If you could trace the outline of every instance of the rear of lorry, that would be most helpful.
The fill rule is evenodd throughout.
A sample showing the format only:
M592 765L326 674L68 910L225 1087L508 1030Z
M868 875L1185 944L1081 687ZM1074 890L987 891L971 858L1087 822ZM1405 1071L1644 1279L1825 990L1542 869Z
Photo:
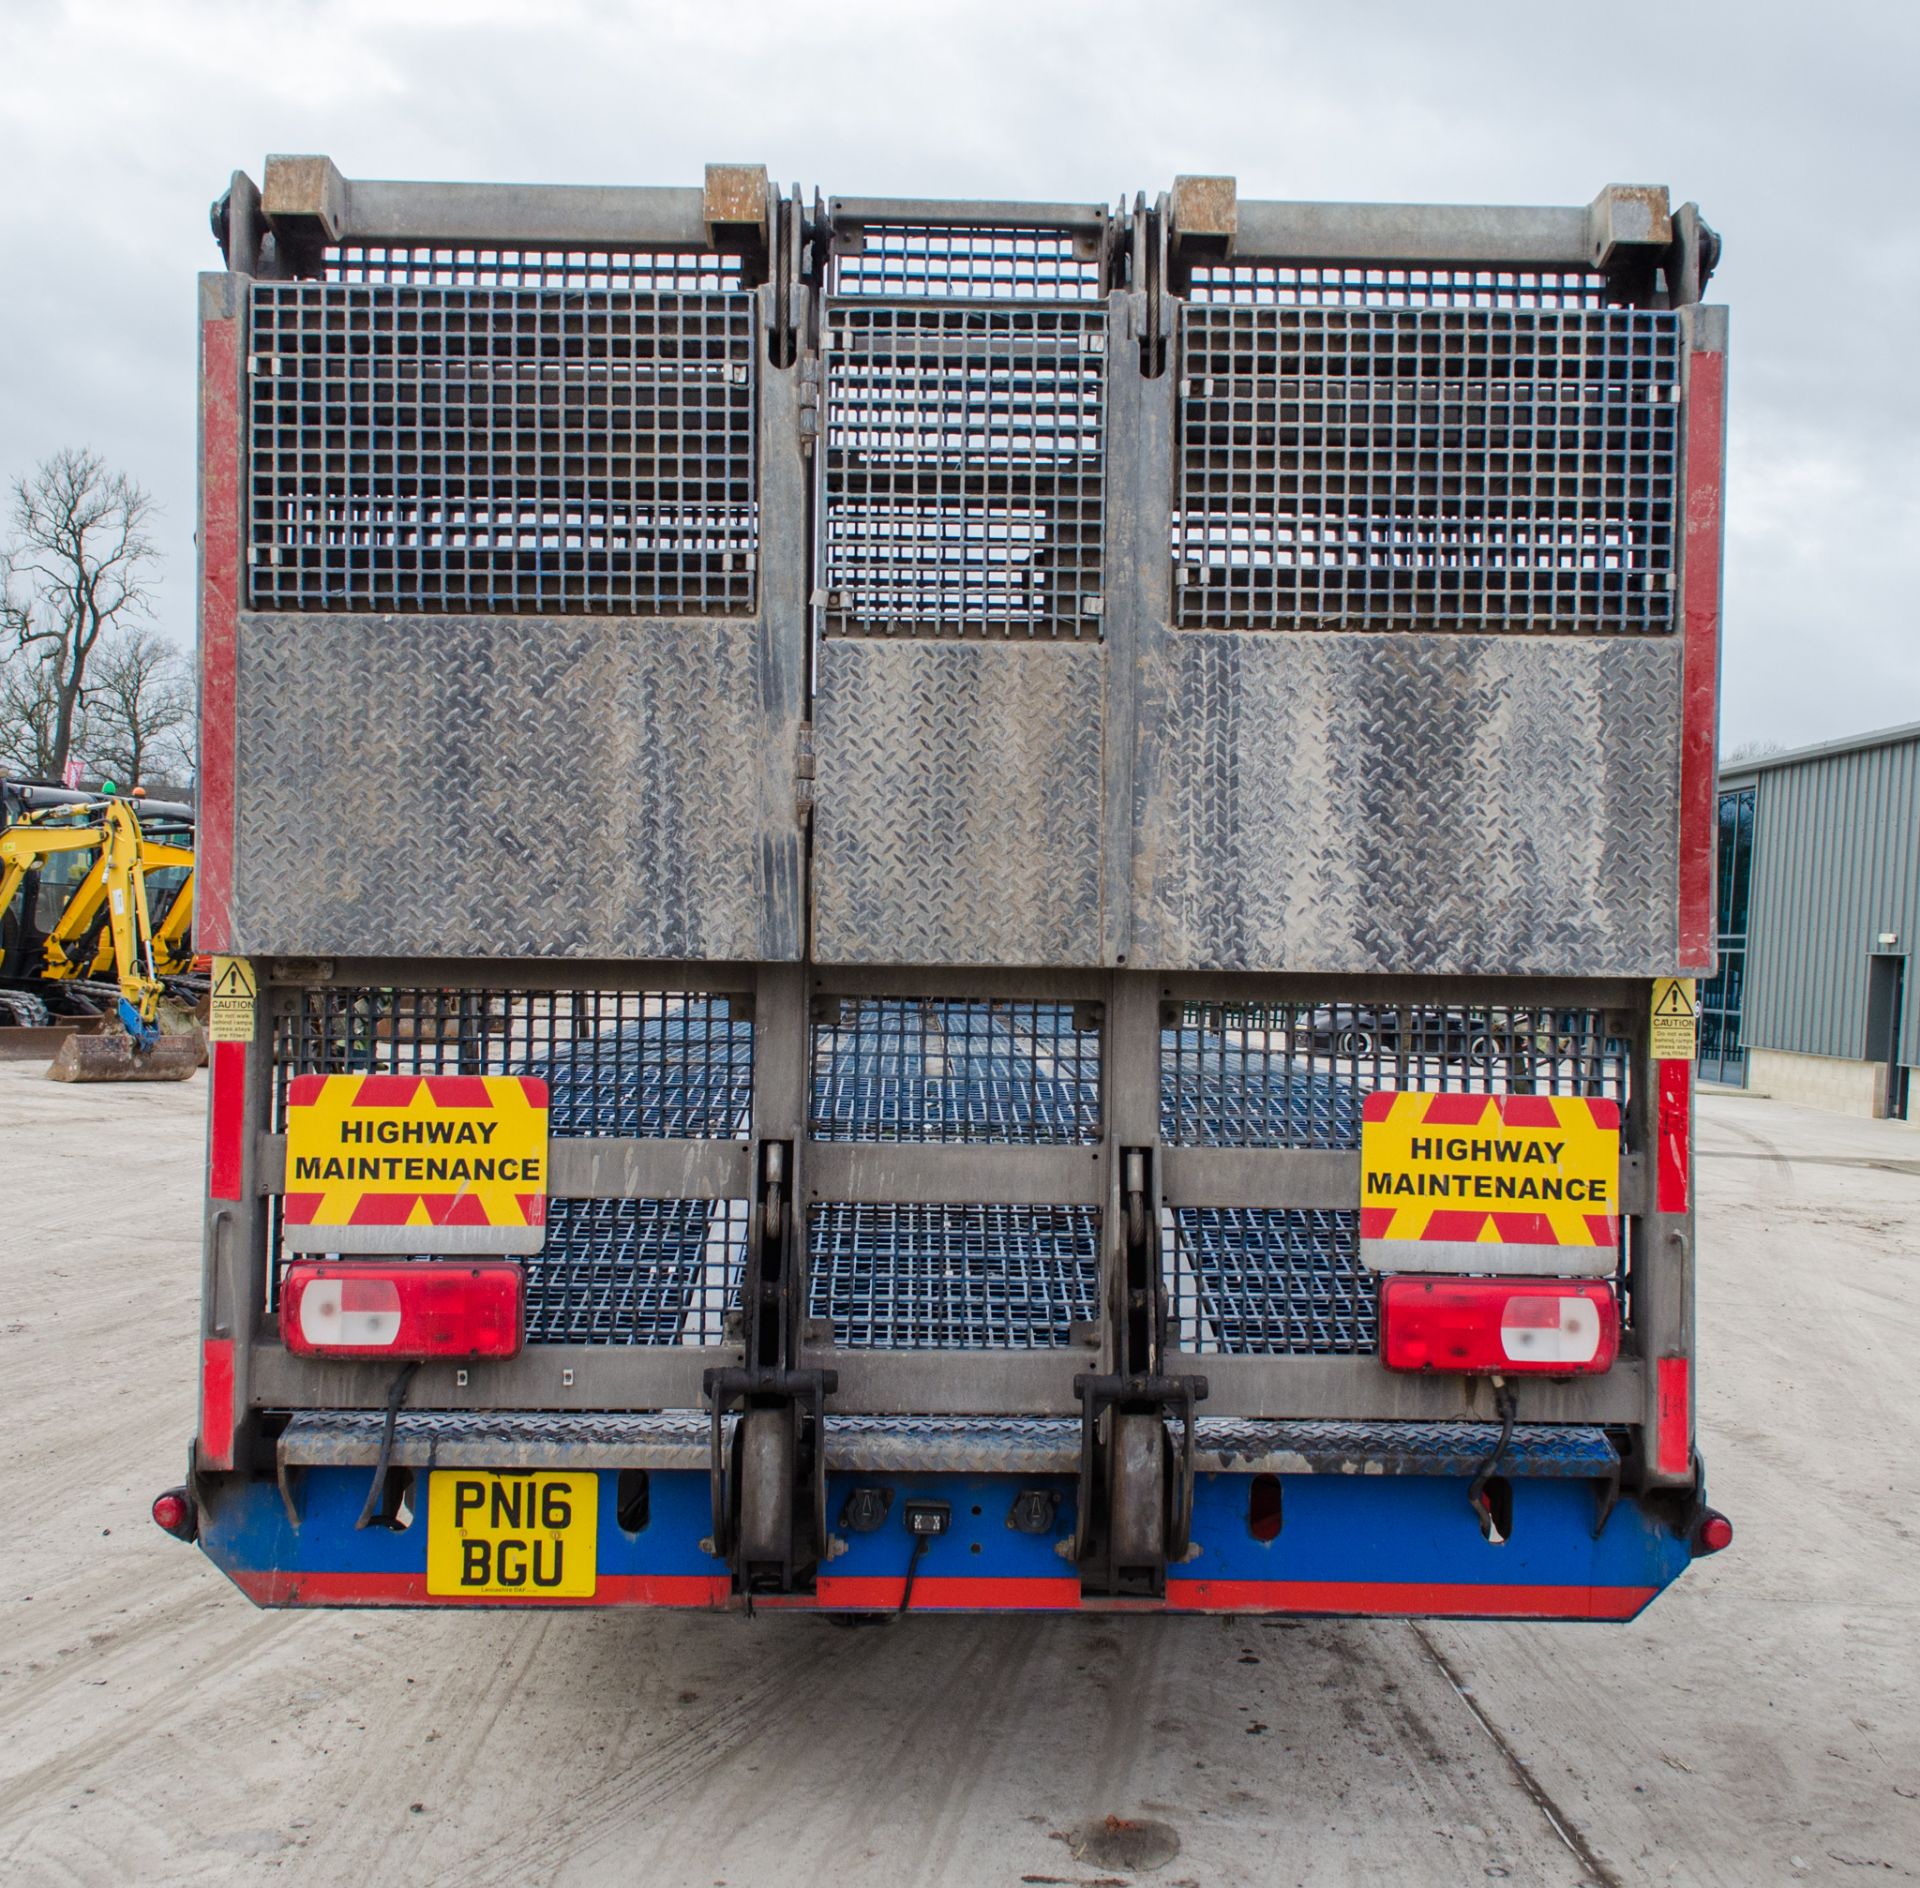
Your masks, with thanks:
M188 1482L155 1505L261 1605L758 1605L834 1612L1124 1609L1625 1619L1729 1534L1694 1451L1692 978L1711 972L1725 311L1701 303L1718 239L1663 190L1614 186L1574 209L1250 202L1219 177L1119 206L804 198L734 165L687 189L411 185L345 180L325 158L277 158L215 206L227 272L202 277L202 764L196 933L215 956L200 1415Z

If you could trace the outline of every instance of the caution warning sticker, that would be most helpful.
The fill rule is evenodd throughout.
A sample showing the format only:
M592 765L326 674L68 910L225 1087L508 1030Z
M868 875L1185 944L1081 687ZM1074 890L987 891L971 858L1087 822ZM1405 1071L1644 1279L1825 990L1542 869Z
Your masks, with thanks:
M249 958L216 954L211 961L210 1007L208 1037L211 1042L251 1042L254 1036L257 995L257 978Z
M1650 1053L1654 1060L1693 1061L1696 1053L1696 983L1692 978L1659 978L1653 982Z
M518 1076L304 1075L289 1084L283 1244L288 1251L473 1254L538 1252L544 1243L548 1178L548 1090L545 1081Z
M1617 1103L1603 1098L1382 1092L1367 1096L1363 1111L1360 1237L1362 1262L1378 1270L1603 1275L1615 1269L1620 1236L1620 1118Z

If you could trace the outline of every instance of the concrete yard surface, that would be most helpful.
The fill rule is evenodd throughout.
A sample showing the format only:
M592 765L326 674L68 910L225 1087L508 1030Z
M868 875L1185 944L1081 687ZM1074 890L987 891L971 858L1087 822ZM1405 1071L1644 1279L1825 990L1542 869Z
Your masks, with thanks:
M182 1087L61 1087L32 1064L0 1064L0 1504L10 1536L0 1583L0 1879L30 1883L297 1881L391 1884L908 1885L1350 1883L1864 1883L1920 1876L1920 1131L1723 1095L1701 1104L1701 1448L1738 1539L1626 1627L1119 1617L929 1619L849 1633L815 1619L624 1613L261 1613L146 1516L152 1494L180 1478L193 1412L205 1075Z

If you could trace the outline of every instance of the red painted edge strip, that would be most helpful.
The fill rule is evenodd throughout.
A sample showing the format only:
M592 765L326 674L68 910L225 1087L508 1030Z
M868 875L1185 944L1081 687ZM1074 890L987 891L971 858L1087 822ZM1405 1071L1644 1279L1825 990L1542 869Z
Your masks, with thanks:
M264 1606L392 1606L562 1608L614 1605L715 1608L728 1604L731 1584L728 1575L602 1575L593 1598L544 1600L488 1596L451 1597L427 1594L425 1572L377 1573L244 1569L230 1571L230 1577L255 1603Z
M1716 946L1713 891L1716 831L1716 752L1721 585L1725 406L1725 355L1701 352L1692 357L1687 413L1682 610L1684 629L1678 933L1680 965L1704 972L1712 965Z
M248 1045L234 1041L211 1044L208 1194L212 1200L238 1201L242 1195L244 1140L244 1096Z
M1691 1064L1681 1060L1663 1060L1657 1064L1657 1132L1656 1211L1665 1214L1684 1214L1689 1209L1690 1185Z
M1168 1609L1230 1612L1264 1610L1339 1614L1626 1619L1639 1612L1657 1595L1654 1587L1571 1586L1365 1582L1168 1581Z
M1656 1391L1658 1426L1656 1450L1656 1468L1662 1475L1683 1476L1691 1466L1690 1367L1688 1358L1677 1354L1658 1358L1656 1369Z
M200 1467L218 1470L232 1469L234 1461L234 1398L235 1380L234 1343L232 1339L207 1338L202 1344L201 1399L197 1460Z
M1172 1580L1164 1604L1146 1601L1096 1609L1150 1612L1278 1612L1352 1615L1596 1619L1621 1620L1633 1617L1656 1596L1658 1588L1637 1586L1450 1584L1396 1582L1226 1581ZM244 1593L263 1606L425 1606L566 1607L636 1605L723 1608L731 1602L727 1576L602 1576L593 1600L454 1599L426 1594L424 1573L389 1574L240 1570L231 1575ZM1069 1578L950 1578L917 1580L910 1611L1081 1610L1080 1586ZM896 1610L904 1579L892 1576L825 1577L816 1596L761 1597L755 1606L771 1610Z
M200 724L194 927L196 948L205 951L229 950L235 807L235 725L240 557L240 504L239 323L234 317L204 319L201 328L201 509Z

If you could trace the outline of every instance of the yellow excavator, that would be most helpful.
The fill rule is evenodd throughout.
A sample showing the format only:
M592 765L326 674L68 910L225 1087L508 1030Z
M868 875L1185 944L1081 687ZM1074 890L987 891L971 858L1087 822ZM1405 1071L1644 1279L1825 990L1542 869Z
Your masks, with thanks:
M191 809L108 794L96 796L8 782L4 795L10 818L0 836L0 1007L15 1024L30 1026L98 1012L96 998L111 1003L120 1030L70 1034L60 1045L51 1073L65 1080L184 1079L201 1060L202 1043L189 1015L197 981L191 976L192 847L180 842L190 834ZM171 892L158 926L153 920L148 872Z

